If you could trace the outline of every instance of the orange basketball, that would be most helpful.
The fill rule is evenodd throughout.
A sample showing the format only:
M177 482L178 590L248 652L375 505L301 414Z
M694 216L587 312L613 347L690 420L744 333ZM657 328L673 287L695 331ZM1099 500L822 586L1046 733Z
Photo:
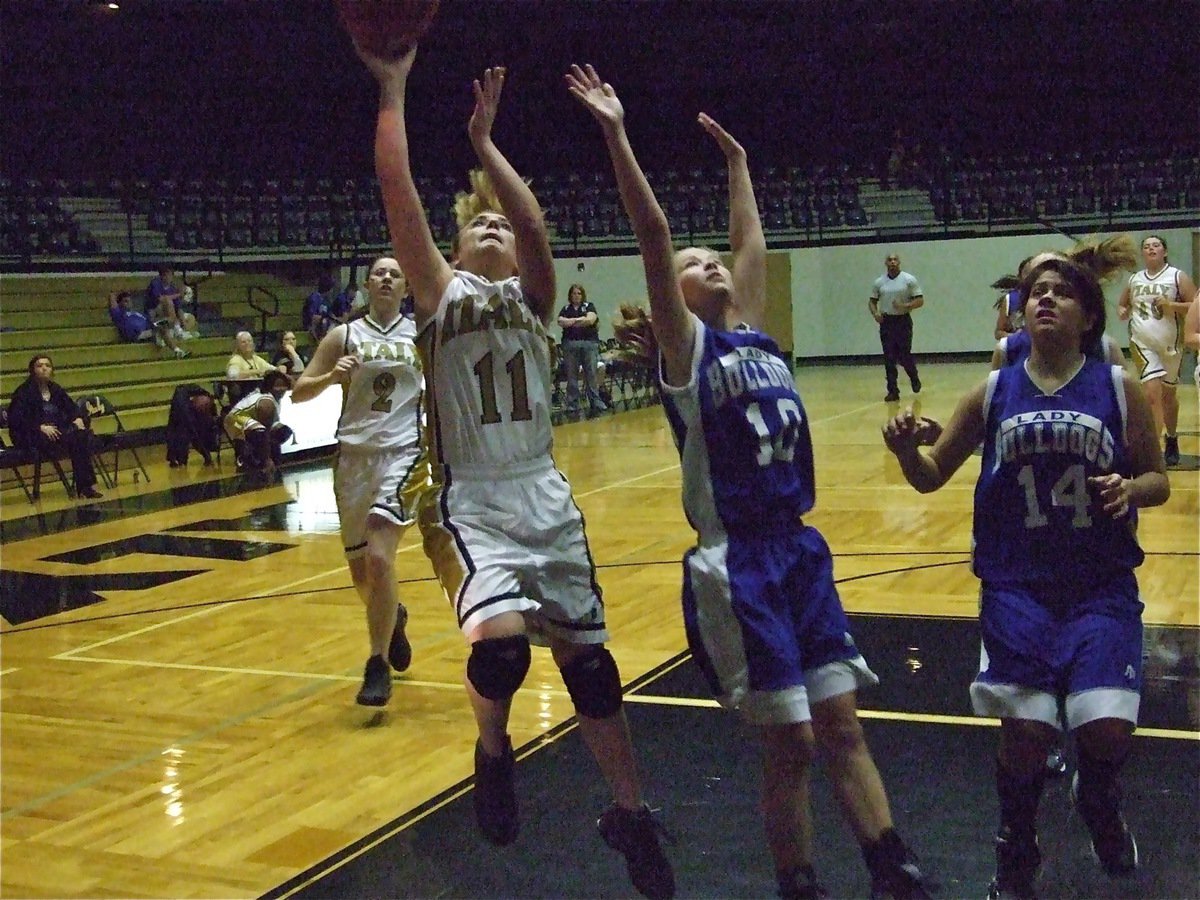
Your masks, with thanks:
M335 0L344 28L362 49L379 58L393 60L403 56L427 32L439 5L439 0Z

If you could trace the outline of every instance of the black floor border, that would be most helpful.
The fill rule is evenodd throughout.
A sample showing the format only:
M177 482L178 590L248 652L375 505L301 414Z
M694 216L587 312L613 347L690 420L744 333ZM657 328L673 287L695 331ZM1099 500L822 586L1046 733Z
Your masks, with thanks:
M225 604L231 604L353 589L352 583L324 588L316 588L255 595L121 612L70 620L13 626L1 632L6 637L26 632L167 612L187 610ZM873 577L954 565L969 564L969 558L890 569L834 579L836 584L840 585ZM851 614L900 619L937 619L972 620L978 617L947 614L888 612L851 613ZM834 558L862 556L888 556L955 555L962 551L919 551L912 553L890 551L883 553L835 553ZM673 559L597 565L598 570L648 566L679 565L681 561ZM397 585L427 584L436 580L434 575L397 579ZM1155 551L1146 553L1146 557L1200 556L1200 554L1187 551ZM1153 626L1192 629L1200 628L1200 624L1194 625L1179 623L1149 623Z
M281 485L288 474L307 472L330 467L332 456L320 456L287 465L270 480L251 472L236 472L201 481L172 486L128 497L111 497L95 503L81 503L51 511L36 511L29 514L0 522L0 545L53 533L57 534L185 505L227 498Z
M278 900L320 879L390 837L406 829L429 813L453 800L473 787L475 777L471 776L449 787L402 815L384 824L260 896L262 900ZM513 750L518 761L557 741L576 727L576 717L573 716Z

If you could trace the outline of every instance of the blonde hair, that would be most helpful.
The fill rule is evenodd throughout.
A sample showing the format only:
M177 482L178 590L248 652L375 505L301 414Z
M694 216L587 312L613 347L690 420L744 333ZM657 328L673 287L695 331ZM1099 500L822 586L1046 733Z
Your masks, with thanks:
M472 169L469 173L471 193L460 192L455 196L454 211L458 228L462 228L482 213L491 212L503 215L501 205L489 176L481 169Z
M1124 271L1136 272L1140 266L1140 259L1137 245L1128 233L1102 239L1092 237L1080 241L1064 254L1072 261L1090 270L1102 284L1109 281L1118 274Z
M1050 255L1070 260L1087 269L1103 284L1110 281L1122 271L1136 272L1140 265L1139 247L1128 233L1105 238L1091 236L1077 240L1074 246L1064 251L1053 250L1027 257L1021 264L1016 275L1006 275L992 283L991 288L1007 291L1015 290L1020 286L1026 265L1032 261ZM993 305L999 309L1004 301L1003 295Z

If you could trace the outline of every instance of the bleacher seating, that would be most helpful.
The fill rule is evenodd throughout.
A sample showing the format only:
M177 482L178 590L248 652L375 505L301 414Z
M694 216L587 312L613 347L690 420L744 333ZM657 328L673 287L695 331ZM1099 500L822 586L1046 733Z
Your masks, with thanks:
M937 220L945 224L959 220L1018 223L1032 223L1044 219L1100 215L1108 219L1196 212L1200 207L1200 153L1184 150L1166 158L1152 153L1138 157L1130 150L1104 156L1079 153L1047 154L1035 160L1026 155L964 161L960 166L933 178L928 192Z
M102 392L121 409L121 418L130 432L165 427L173 388L184 381L206 383L223 375L225 364L232 350L232 333L243 328L259 335L262 324L261 313L246 302L247 284L266 286L280 298L280 315L269 317L265 326L272 337L284 330L295 330L301 346L311 352L310 339L300 327L301 306L310 289L307 285L289 285L259 274L221 273L203 283L199 298L208 313L204 319L218 318L219 322L201 326L211 334L186 343L191 357L178 360L152 342L122 343L108 316L107 297L111 290L143 291L150 276L31 277L5 280L4 329L0 334L0 397L7 398L27 374L27 363L34 353L47 353L54 358L57 381L73 395Z
M217 254L241 260L263 257L362 257L387 248L389 238L378 186L372 176L293 177L78 179L0 178L0 260L93 256L104 259L156 256ZM1074 220L1080 225L1185 219L1200 211L1200 151L1182 148L1167 156L1121 152L1107 155L1070 152L939 160L922 166L919 186L896 187L843 165L768 167L752 173L767 235L777 242L856 240L878 233L944 231L947 225L974 230L1028 228L1045 219ZM610 173L539 174L533 180L556 250L633 248L632 234ZM725 171L716 168L647 172L678 241L721 242L728 225ZM447 246L456 230L452 209L455 194L465 186L461 177L417 177L434 239ZM103 240L92 236L73 212L82 202L93 204L86 222ZM112 210L107 219L98 225L96 208Z

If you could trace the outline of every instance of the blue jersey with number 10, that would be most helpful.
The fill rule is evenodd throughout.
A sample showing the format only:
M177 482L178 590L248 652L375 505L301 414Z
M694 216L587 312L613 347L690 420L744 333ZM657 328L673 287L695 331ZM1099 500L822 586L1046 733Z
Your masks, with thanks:
M722 532L768 529L779 524L794 525L815 503L812 445L807 418L790 369L772 338L744 326L734 331L714 331L693 317L697 334L688 386L676 388L663 384L664 405L683 461L684 512L702 538L718 538Z
M987 438L974 500L973 570L982 580L995 584L1042 584L1057 582L1082 586L1139 566L1144 556L1135 538L1136 512L1116 520L1103 511L1086 479L1115 472L1128 476L1131 466L1125 443L1126 411L1121 369L1089 358L1073 378L1050 396L1035 386L1021 363L990 373L984 408Z

